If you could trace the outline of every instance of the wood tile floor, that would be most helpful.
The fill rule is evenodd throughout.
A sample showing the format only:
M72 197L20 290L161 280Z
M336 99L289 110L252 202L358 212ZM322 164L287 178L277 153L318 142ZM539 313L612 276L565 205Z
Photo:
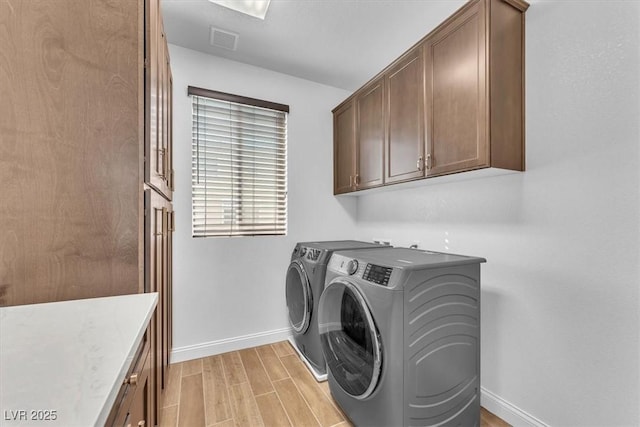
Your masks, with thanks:
M164 395L160 427L214 427L303 426L344 427L352 425L331 397L327 382L317 383L289 343L285 341L277 343L169 365L168 382ZM508 424L483 408L481 415L481 427L508 427Z

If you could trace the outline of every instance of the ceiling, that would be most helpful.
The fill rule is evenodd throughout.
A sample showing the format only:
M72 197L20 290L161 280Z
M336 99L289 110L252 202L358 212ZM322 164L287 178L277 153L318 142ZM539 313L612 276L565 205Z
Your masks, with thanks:
M166 35L169 43L324 84L352 91L356 90L434 28L462 5L465 0L272 0L264 21L226 8L205 0L161 0ZM210 26L239 34L236 52L209 45Z

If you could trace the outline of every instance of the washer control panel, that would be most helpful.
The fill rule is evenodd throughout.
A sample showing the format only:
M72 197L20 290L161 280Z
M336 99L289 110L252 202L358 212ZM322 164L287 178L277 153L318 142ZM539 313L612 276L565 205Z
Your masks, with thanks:
M363 279L383 286L388 286L389 280L393 269L389 267L380 266L368 263L363 274Z
M322 250L318 249L309 248L307 251L307 259L311 260L312 261L316 261L318 260Z

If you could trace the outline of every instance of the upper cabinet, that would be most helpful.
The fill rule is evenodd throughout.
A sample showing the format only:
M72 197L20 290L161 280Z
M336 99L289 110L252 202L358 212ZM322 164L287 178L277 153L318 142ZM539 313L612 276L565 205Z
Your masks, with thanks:
M338 194L348 192L355 190L354 182L355 174L355 146L356 142L355 131L355 109L353 100L350 100L333 111L334 133L334 194Z
M334 116L334 195L379 186L384 183L383 162L384 156L385 126L384 80L381 78L372 82L360 91L357 97L352 97L333 110Z
M424 153L424 120L423 115L424 91L423 62L420 48L415 48L395 62L384 75L387 88L387 131L385 173L386 182L391 183L424 177L423 165Z
M464 13L447 22L431 35L424 44L426 95L427 163L428 175L438 175L481 167L489 166L487 113L486 72L484 2L476 1L467 8Z
M147 54L145 65L145 79L146 89L145 100L147 116L147 126L145 134L145 182L171 200L173 187L172 142L171 124L172 112L172 84L169 57L165 33L163 27L159 0L149 0L146 15L147 23L146 30L145 47Z
M485 168L524 170L524 13L529 5L522 0L472 0L465 5L389 66L337 108L334 112L367 95L378 81L383 87L383 117L379 120L357 120L352 138L358 158L376 157L377 151L369 155L372 145L368 137L363 140L362 135L376 135L380 126L385 128L383 143L384 185L406 181ZM355 183L349 187L352 191L369 188L358 184L363 182L361 172L355 171ZM342 135L334 130L334 138L339 139ZM335 140L334 147L341 147L341 141ZM363 110L358 101L358 115Z
M357 130L356 137L356 169L354 183L357 189L363 189L375 187L383 184L383 155L385 135L384 116L384 79L378 79L362 90L360 94L356 99Z

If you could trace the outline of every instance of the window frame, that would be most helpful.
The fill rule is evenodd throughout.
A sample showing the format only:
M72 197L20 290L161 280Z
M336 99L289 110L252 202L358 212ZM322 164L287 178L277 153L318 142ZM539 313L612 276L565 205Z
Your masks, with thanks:
M274 184L274 190L277 195L280 183L284 184L284 202L276 202L272 213L275 219L272 229L267 229L263 232L259 232L259 226L257 222L249 225L254 227L243 231L243 223L234 215L231 223L226 226L212 226L210 231L205 225L203 230L196 231L196 220L204 216L206 224L206 201L204 207L196 213L196 185L195 176L199 176L200 160L199 148L203 140L197 138L193 130L200 125L195 110L192 110L192 152L191 156L192 162L192 180L191 184L192 190L191 196L192 214L192 238L204 238L208 237L217 238L269 236L286 236L288 224L287 175L287 142L288 114L290 110L288 105L191 86L188 86L187 92L191 99L192 106L199 102L193 97L208 98L233 104L238 104L242 107L256 107L260 109L266 109L284 113L284 135L282 139L284 159L284 178ZM244 181L241 177L242 183L232 181L228 188L233 194L233 189L242 188ZM231 199L232 204L237 202L240 206L232 209L242 212L242 196L235 200ZM284 207L284 221L280 222L277 218L279 209L281 213ZM275 175L281 174L282 170L274 165L273 170ZM232 168L242 167L241 162L232 162ZM279 148L273 148L276 156L280 153ZM233 130L247 130L247 128L239 127ZM255 209L255 205L250 205L251 209ZM276 137L274 141L281 142ZM249 178L249 182L255 182ZM197 144L198 150L194 149ZM255 140L253 146L255 150Z

